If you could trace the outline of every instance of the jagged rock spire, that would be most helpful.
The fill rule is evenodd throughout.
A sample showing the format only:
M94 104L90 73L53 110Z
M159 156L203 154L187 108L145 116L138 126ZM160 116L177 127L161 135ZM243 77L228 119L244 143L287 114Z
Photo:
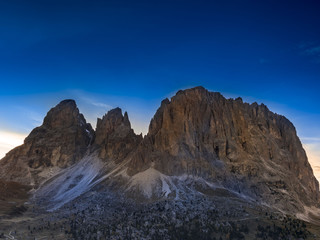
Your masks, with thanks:
M108 113L104 115L102 119L98 118L97 123L96 133L95 144L100 146L100 158L107 159L117 161L123 160L140 142L142 140L142 136L136 135L131 127L131 126L127 112L122 115L122 110L118 107L111 110Z
M96 136L95 143L98 144L102 144L105 139L111 134L116 131L116 130L121 129L121 131L124 135L131 131L131 125L129 121L127 113L125 113L124 117L122 114L122 110L118 107L116 108L111 110L100 119L100 118L97 119Z

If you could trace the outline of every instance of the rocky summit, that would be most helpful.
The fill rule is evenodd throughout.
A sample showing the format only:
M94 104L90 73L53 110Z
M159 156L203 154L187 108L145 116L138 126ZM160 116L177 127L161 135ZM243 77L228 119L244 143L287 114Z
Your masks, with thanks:
M152 167L165 175L172 176L188 175L200 177L206 180L245 194L253 198L281 208L289 208L303 210L304 204L315 205L319 203L319 186L297 134L293 124L283 116L271 112L265 105L243 103L242 99L225 99L221 94L208 91L201 87L178 92L171 100L164 100L151 121L148 134L140 145L129 164L128 173L132 175Z
M111 110L101 119L98 118L97 123L96 133L96 137L94 143L100 147L100 157L103 159L109 160L111 159L116 162L123 160L124 158L138 146L142 139L142 135L136 135L131 127L127 112L122 115L122 111L119 107Z
M5 180L15 181L20 183L36 187L42 182L61 170L78 162L84 155L88 147L92 142L94 138L94 132L90 124L86 123L84 116L80 114L78 109L74 100L64 100L48 112L41 126L34 129L25 140L24 144L10 151L0 162L0 177Z
M123 114L120 108L113 109L97 120L96 131L88 124L73 100L64 100L49 111L41 126L34 129L25 140L24 144L10 151L0 162L0 176L3 196L0 200L3 207L0 211L0 238L8 238L8 233L15 230L15 239L30 239L48 237L54 239L320 239L319 186L293 124L285 117L272 112L264 105L244 103L241 98L227 99L217 92L211 92L201 87L178 91L171 99L164 99L150 123L148 134L144 136L135 134L131 126L127 112ZM17 220L14 216L26 216Z

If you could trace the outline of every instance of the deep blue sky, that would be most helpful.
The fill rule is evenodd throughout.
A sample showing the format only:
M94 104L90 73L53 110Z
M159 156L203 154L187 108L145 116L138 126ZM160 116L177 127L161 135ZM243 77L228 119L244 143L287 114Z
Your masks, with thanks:
M271 110L287 116L297 127L299 135L307 143L320 142L320 112L319 101L320 79L320 4L318 0L284 1L227 1L120 1L66 1L19 1L11 0L0 2L0 130L12 131L26 134L35 126L39 125L48 109L64 98L75 98L79 104L80 109L93 124L96 118L112 107L119 106L128 111L136 131L146 131L148 123L163 98L172 96L179 89L201 85L213 91L218 91L229 97L241 96L247 101L265 102Z

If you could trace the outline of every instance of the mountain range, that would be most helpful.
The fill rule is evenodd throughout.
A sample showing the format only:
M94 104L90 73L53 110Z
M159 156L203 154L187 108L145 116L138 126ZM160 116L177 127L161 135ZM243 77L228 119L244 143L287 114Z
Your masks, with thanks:
M274 239L317 239L320 235L320 215L319 186L293 124L285 117L272 112L264 104L246 103L240 98L227 100L220 93L207 91L203 86L179 91L170 99L163 100L151 121L147 135L137 135L131 127L128 113L116 108L109 111L102 118L98 118L95 131L80 112L74 100L64 100L48 112L42 125L32 130L22 145L10 151L0 162L1 197L0 220L0 235L3 228L2 237L15 236L19 239L31 239L43 237L50 239Z

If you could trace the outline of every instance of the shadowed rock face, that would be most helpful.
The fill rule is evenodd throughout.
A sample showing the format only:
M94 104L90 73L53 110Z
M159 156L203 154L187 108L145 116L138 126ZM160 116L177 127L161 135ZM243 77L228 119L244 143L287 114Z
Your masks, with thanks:
M127 173L132 175L145 170L152 166L157 170L167 175L178 175L187 174L199 176L212 181L220 183L237 191L245 193L269 204L277 204L283 208L289 200L291 205L301 209L303 204L315 204L319 202L319 187L295 129L291 122L284 117L273 113L264 105L242 103L242 99L225 99L221 94L207 91L203 87L199 87L178 92L171 100L164 100L151 121L148 134L133 155Z
M87 123L83 116L79 111L74 100L64 100L55 107L50 110L44 120L42 126L35 128L24 141L24 144L12 150L0 161L0 178L7 180L13 180L25 184L38 185L41 181L49 176L39 176L44 169L51 167L55 167L64 168L70 166L80 160L86 151L89 144L94 138L94 132L90 124Z
M136 135L131 127L127 112L122 116L122 111L119 107L111 110L101 119L98 118L97 123L95 144L100 147L100 154L99 156L103 159L113 160L117 163L121 161L131 152L138 146L142 139L142 135Z

